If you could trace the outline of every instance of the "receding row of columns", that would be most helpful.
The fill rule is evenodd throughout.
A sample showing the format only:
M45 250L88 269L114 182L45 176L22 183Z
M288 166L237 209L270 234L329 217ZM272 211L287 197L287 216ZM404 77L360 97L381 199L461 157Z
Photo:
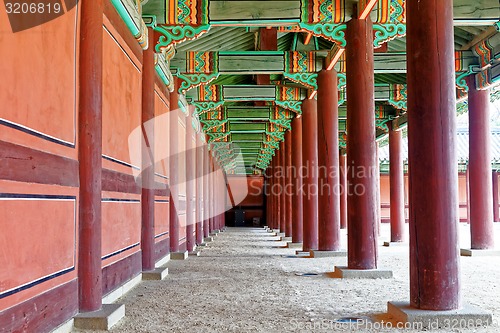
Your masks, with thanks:
M325 70L318 73L318 87L317 100L307 99L302 102L302 113L293 119L291 128L273 159L267 172L270 189L268 221L270 227L292 235L292 244L302 243L302 251L340 251L340 230L348 226L347 270L378 270L378 225L380 218L379 178L374 107L373 29L371 21L354 18L347 23L346 37L347 115L347 154L339 150L338 129L337 73ZM410 307L425 310L452 310L461 308L458 235L458 178L456 154L456 114L454 68L452 0L436 1L408 2L407 46L408 62L408 112L410 228ZM498 193L498 178L494 176L492 182L489 119L489 91L477 91L473 75L469 80L470 156L469 160L471 244L472 249L491 249L493 245L493 221L498 218ZM391 242L405 242L405 217L402 130L389 126ZM285 190L284 183L293 188L292 192ZM286 203L291 202L291 209Z
M156 194L155 167L154 131L169 131L170 142L169 149L170 159L168 164L169 172L169 243L163 252L170 253L182 251L192 251L213 233L225 227L224 209L225 205L225 181L221 180L220 167L212 156L200 133L194 133L190 115L186 119L186 152L181 152L179 146L179 127L177 116L172 117L168 128L154 128L155 102L154 31L149 29L149 48L143 52L142 85L142 105L141 124L149 122L142 147L142 170L136 186L141 187L141 246L142 272L154 271L157 262L155 245L155 198ZM102 30L103 14L103 0L83 1L81 5L79 83L79 115L78 138L80 190L79 198L78 269L79 312L95 312L98 317L103 306L101 246L102 238L101 228L102 224L101 200L102 194L102 100L103 70L102 66L103 50ZM180 209L176 204L179 200L177 191L172 190L182 182L186 182L186 210L187 226L186 249L181 249L178 213ZM175 90L169 95L170 111L176 110L179 100L177 81ZM181 172L179 163L181 158L185 158L186 170ZM187 179L181 179L181 175L185 175Z

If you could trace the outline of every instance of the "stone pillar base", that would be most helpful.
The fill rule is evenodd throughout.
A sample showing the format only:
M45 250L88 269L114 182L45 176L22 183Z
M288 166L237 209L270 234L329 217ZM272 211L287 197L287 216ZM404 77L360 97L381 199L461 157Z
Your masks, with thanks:
M219 233L217 233L213 232L209 234L209 236L214 237L218 236Z
M477 257L492 256L500 256L500 250L496 250L484 249L485 250L479 249L461 249L460 252L461 256Z
M205 244L206 243L211 242L213 242L213 237L207 237L205 238L204 239Z
M74 318L74 327L79 329L94 330L108 330L122 319L125 315L125 305L121 304L103 304L101 310L90 312L81 313L77 314Z
M296 249L302 249L303 243L301 242L296 243L290 242L287 243L287 248Z
M200 255L201 252L199 251L194 250L196 251L189 252L189 254L187 255L195 257L201 256Z
M350 269L346 267L335 266L334 269L333 276L338 278L353 279L380 279L378 278L385 279L392 278L393 274L391 270L371 269Z
M272 229L273 232L278 233L280 232L280 229Z
M197 247L205 247L208 245L204 242L199 244L198 243Z
M181 252L171 252L171 260L184 260L188 258L188 251L185 251Z
M311 250L310 253L311 257L316 258L338 257L346 257L347 255L347 250L329 251Z
M409 245L409 243L407 242L384 242L383 245L385 247L404 247Z
M310 252L306 251L296 251L296 255L298 256L310 258Z
M454 326L458 329L471 329L477 326L492 325L492 314L479 308L466 304L462 308L457 310L441 311L422 310L411 307L409 303L403 302L388 302L388 314L394 317L397 321L402 322L412 323L412 329L420 331L424 329L436 330L442 328L451 330Z
M292 242L292 237L280 237L280 241L288 242Z
M278 235L281 239L281 237L285 237L285 233L283 232L277 232L277 237Z
M163 280L167 275L168 277L168 268L166 267L160 267L150 271L146 271L142 272L142 280Z

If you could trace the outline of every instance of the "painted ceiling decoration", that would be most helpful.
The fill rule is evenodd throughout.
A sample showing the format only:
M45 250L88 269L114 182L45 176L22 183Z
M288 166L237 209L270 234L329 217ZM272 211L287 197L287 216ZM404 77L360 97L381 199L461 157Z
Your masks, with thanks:
M387 134L390 121L396 127L406 126L407 113L406 72L406 0L376 0L374 6L372 0L287 0L273 1L171 0L112 0L113 4L131 32L143 48L155 47L155 68L160 78L171 92L174 88L174 77L178 77L183 111L193 114L192 123L194 128L207 134L207 142L212 153L228 173L259 173L266 169L295 117L300 117L302 99L315 97L317 86L317 73L324 68L337 70L338 75L339 111L339 148L346 148L346 83L344 55L346 24L353 16L370 18L374 22L375 74L375 107L377 138L382 138ZM454 0L454 11L456 62L457 114L467 110L466 100L468 89L465 78L473 74L478 89L492 89L492 100L500 98L500 29L498 0ZM276 29L276 46L262 50L262 29ZM160 36L154 45L147 45L147 26ZM243 156L245 167L238 167L233 160L238 155Z

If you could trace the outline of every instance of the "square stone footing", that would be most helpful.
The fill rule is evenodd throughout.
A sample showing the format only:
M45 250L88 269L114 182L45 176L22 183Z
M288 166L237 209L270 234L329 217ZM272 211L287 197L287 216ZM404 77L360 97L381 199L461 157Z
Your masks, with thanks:
M142 280L163 280L167 275L168 277L168 268L166 267L160 267L150 271L146 271L142 272Z
M277 236L277 234L273 232L274 233L270 233L269 236L273 237Z
M197 257L201 255L199 254L202 252L198 251L194 250L196 251L189 252L189 256Z
M203 243L197 244L197 247L206 247L207 245L204 241Z
M338 257L346 257L347 255L347 251L343 250L335 251L327 251L311 250L310 253L311 257L316 258Z
M281 240L281 237L285 237L285 233L283 232L277 232L276 234L279 238L280 237Z
M213 230L212 233L217 234L221 232L220 230Z
M479 249L461 249L460 252L461 256L477 257L496 256L500 256L500 250L491 250L487 249L483 250Z
M185 251L181 252L171 252L171 260L184 260L188 258L188 251Z
M207 237L205 238L204 239L205 244L206 243L211 242L213 242L213 237Z
M77 314L74 318L74 327L78 329L95 330L108 330L122 319L125 315L125 305L121 304L103 304L101 310L90 312L81 313Z
M305 257L310 257L310 252L304 251L296 251L296 255L298 256Z
M218 233L213 232L208 235L211 237L217 237L219 233Z
M289 242L293 241L292 240L292 237L280 237L280 241Z
M280 229L272 229L272 232L279 233L280 231Z
M288 242L287 244L287 248L296 249L302 249L303 245L303 243L298 243Z
M335 266L334 269L333 276L340 278L351 279L388 279L393 277L393 273L389 270L373 269L348 269L347 267L343 267Z
M404 247L410 245L406 242L384 242L383 245L385 247Z
M466 304L461 309L445 311L436 311L416 309L411 307L409 303L403 302L388 302L388 313L398 321L412 323L412 327L419 330L426 329L435 330L439 328L451 329L453 326L462 329L470 329L477 326L484 326L492 324L492 314L479 308Z

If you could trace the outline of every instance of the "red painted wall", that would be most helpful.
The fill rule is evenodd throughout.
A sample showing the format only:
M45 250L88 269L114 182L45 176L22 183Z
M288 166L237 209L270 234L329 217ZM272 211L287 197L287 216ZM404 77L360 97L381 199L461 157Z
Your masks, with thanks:
M0 10L0 57L2 61L0 67L0 165L0 245L0 332L13 332L23 330L38 332L47 331L72 317L77 312L77 270L78 182L78 148L76 140L77 118L78 11L74 8L63 16L36 27L12 34L6 11Z

